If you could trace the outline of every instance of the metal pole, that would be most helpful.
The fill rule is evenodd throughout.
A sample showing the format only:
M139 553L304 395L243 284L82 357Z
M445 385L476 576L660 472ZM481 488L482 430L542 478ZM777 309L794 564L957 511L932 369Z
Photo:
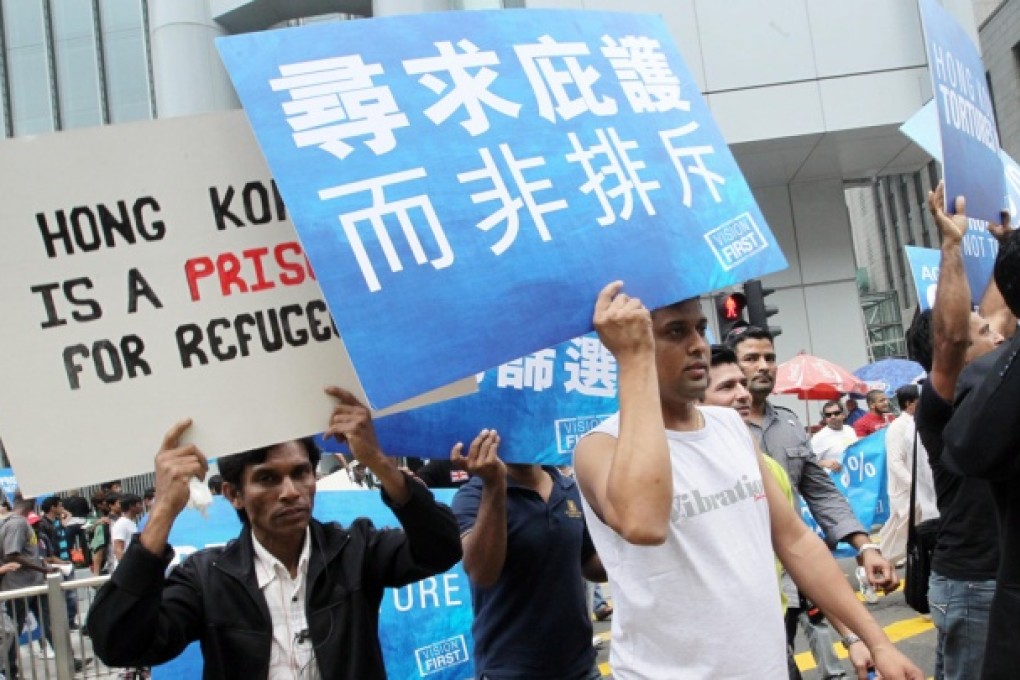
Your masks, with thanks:
M57 680L73 680L74 675L73 658L66 599L61 586L63 582L63 575L58 572L46 575L47 597L49 605L50 619L49 623L56 659Z

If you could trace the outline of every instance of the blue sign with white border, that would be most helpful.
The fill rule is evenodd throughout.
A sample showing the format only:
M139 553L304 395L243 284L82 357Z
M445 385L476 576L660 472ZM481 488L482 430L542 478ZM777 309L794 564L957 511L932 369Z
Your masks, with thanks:
M615 278L652 308L782 269L787 264L662 19L654 15L552 10L526 10L423 14L326 24L225 37L216 42L277 182L372 407L383 407L590 331L595 294Z
M970 217L997 224L1004 206L1005 192L999 142L993 107L980 54L970 38L950 14L934 0L919 0L929 67L938 115L947 203L947 211L951 211L953 198L962 195L967 198L967 213Z
M935 300L941 257L941 251L937 249L904 246L913 279L921 312L932 308Z

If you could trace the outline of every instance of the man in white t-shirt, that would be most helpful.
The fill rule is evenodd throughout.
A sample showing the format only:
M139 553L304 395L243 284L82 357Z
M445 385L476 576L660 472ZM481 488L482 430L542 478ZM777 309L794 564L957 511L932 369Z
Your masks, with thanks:
M842 468L841 460L847 447L857 441L858 437L854 429L844 424L846 413L838 400L825 402L821 411L825 424L811 439L811 448L817 459L820 466L834 472L840 472Z
M708 347L704 335L707 323L696 298L650 312L639 301L621 293L623 282L614 282L599 292L593 321L603 343L617 358L620 411L583 438L575 450L574 462L589 530L609 576L615 598L611 663L616 680L684 680L690 678L782 678L787 672L783 623L772 552L773 548L802 590L819 605L844 621L868 645L882 677L888 680L921 679L923 674L895 648L857 599L825 545L811 532L787 502L774 478L762 472L760 456L743 421L733 409L697 405L708 384ZM739 651L731 647L734 638L741 640Z
M111 554L112 558L111 573L119 563L138 530L137 521L141 517L144 508L142 499L134 494L122 494L119 499L122 514L113 524L111 530Z

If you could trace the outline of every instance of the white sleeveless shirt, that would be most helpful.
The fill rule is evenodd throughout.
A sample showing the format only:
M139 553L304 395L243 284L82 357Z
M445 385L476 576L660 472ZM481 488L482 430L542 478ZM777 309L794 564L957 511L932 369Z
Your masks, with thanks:
M674 500L666 542L660 546L630 545L597 518L585 498L583 505L588 528L609 577L614 600L610 664L616 680L695 680L786 678L785 631L771 539L768 506L751 436L735 410L717 407L698 407L705 420L705 428L691 432L666 431L672 464ZM619 417L617 413L592 431L618 437Z

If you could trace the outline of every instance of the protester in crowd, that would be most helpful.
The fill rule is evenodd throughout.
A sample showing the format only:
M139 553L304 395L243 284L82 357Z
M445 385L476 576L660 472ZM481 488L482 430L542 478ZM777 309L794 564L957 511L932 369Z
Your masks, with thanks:
M134 494L122 494L118 500L122 515L116 519L111 528L111 539L113 560L110 571L115 570L131 542L133 537L138 531L137 523L143 512L143 503L141 498Z
M34 502L23 498L15 502L13 512L0 525L0 544L3 548L4 561L17 563L20 567L4 574L0 584L0 590L8 591L45 584L45 575L57 569L46 564L40 554L38 537L27 518L35 514L34 520L38 522L38 516L34 512ZM46 659L54 658L52 633L50 627L49 598L41 597L11 599L13 617L17 631L22 630L30 610L39 625L42 635L40 639L40 657ZM13 645L7 657L13 678L18 676L18 660L17 647ZM75 671L79 671L85 666L80 659L74 659Z
M871 649L878 670L889 680L922 677L921 672L893 647L856 598L829 552L792 509L773 478L763 468L748 429L733 410L696 405L704 395L708 373L708 347L704 338L706 322L696 298L665 307L651 315L638 301L621 293L622 282L613 282L599 293L593 321L603 344L617 358L620 411L586 434L575 449L574 464L590 533L607 570L615 599L611 664L617 680L744 677L781 678L787 673L780 596L773 560L773 548L804 592L855 630ZM733 640L740 640L739 653L734 653Z
M867 412L859 407L857 400L853 398L848 398L846 401L846 411L845 424L851 427L856 423L856 421L865 416Z
M805 501L812 515L824 533L829 547L834 548L839 541L847 542L858 551L857 560L864 571L858 575L865 596L875 597L873 588L878 587L890 592L898 586L899 580L893 565L886 560L852 511L847 500L835 486L827 471L818 464L812 452L809 439L797 415L785 407L774 404L768 399L775 384L777 370L776 355L771 334L766 330L754 327L748 327L726 339L728 343L734 349L748 382L748 388L751 393L751 410L746 420L753 438L764 453L779 462L787 473L794 488ZM792 645L797 623L804 627L813 654L825 679L845 677L845 670L833 651L833 636L830 628L821 617L801 617L809 608L792 598L787 611L788 644Z
M45 535L52 549L51 556L60 561L50 560L50 563L58 566L65 565L74 565L72 558L72 533L65 526L68 516L60 498L52 496L43 500L39 507L42 513L37 529L40 533ZM70 589L65 592L69 620L71 629L75 631L79 626L77 621L78 611L77 590ZM65 582L75 579L73 568L63 570ZM73 534L77 536L80 525L75 525Z
M869 391L866 395L866 400L869 410L864 416L854 422L852 427L859 438L864 438L888 425L893 419L888 396L881 390L876 389Z
M223 481L221 475L212 475L209 479L207 483L209 490L212 495L222 495L222 485Z
M896 391L896 398L901 414L887 429L885 440L889 506L889 517L879 533L882 553L901 567L905 558L908 528L911 520L915 523L939 517L933 478L927 452L921 442L917 441L917 460L916 517L910 518L909 513L910 497L916 430L914 415L920 395L920 388L915 384L900 386Z
M821 411L824 425L811 439L811 448L820 466L837 473L842 470L842 458L846 448L858 440L857 434L852 427L848 427L844 423L845 414L839 400L831 400L824 404Z
M703 402L708 405L735 409L746 423L751 411L751 396L748 390L748 380L740 367L735 352L725 345L712 345L708 384ZM841 642L860 680L867 680L869 669L874 668L870 652L856 635L836 619L828 617L841 636ZM793 506L794 502L792 486L784 469L771 457L763 456L762 460L779 485L784 495ZM783 591L783 609L785 614L789 600L803 599L789 579L782 579L782 584L790 587L790 592ZM790 680L798 680L801 676L792 655L792 646L787 644ZM787 619L787 638L795 636L796 622ZM801 617L813 616L810 607L807 612L802 612ZM782 575L781 563L779 568Z
M1015 421L1020 408L1020 369L1017 358L1020 353L1020 333L1016 332L1016 318L1020 313L1020 232L995 230L1000 244L994 268L995 287L1010 312L1002 324L1012 341L969 366L960 380L974 379L978 385L959 405L945 430L945 450L946 464L966 474L989 481L1000 525L1001 559L997 574L997 588L991 605L982 680L1002 680L1015 677L1020 666L1020 552L1020 505L1017 501L1017 487L1020 474L1020 430ZM965 375L973 369L975 376Z
M505 464L498 458L499 436L495 430L482 430L471 444L466 458L460 442L451 451L451 463L473 476L457 493L452 504L460 526L464 557L464 568L470 579L474 614L473 626L475 674L481 680L516 678L535 680L597 680L601 677L592 643L593 630L587 607L585 579L604 582L606 576L585 526L580 496L574 480L560 474L556 467L527 464Z
M218 459L224 492L244 523L240 535L225 546L199 550L166 575L173 551L166 542L174 522L189 500L188 479L206 477L207 458L194 446L179 443L192 421L185 419L170 429L156 458L156 501L146 529L127 551L119 567L94 600L88 624L96 654L111 666L158 665L176 656L194 639L202 642L206 677L224 678L306 677L384 679L385 671L377 633L379 611L384 588L402 586L450 569L462 556L457 524L449 508L436 502L425 486L412 481L379 449L369 411L348 391L334 387L326 391L337 400L325 434L347 443L355 456L380 479L383 500L393 511L404 530L377 530L368 519L357 519L348 529L311 519L320 451L310 438L276 444Z
M109 516L110 508L110 493L97 490L92 496L91 500L93 509L84 526L86 534L89 538L90 566L94 575L99 575L105 573L109 552L110 535L109 530L111 523Z
M940 518L931 568L928 597L937 634L935 677L947 680L979 678L984 656L989 611L995 588L995 576L999 560L999 539L994 504L987 481L958 476L943 461L943 431L952 414L954 396L967 394L973 386L960 379L963 367L995 349L1003 339L982 316L971 311L970 290L963 264L962 240L967 228L963 198L956 199L955 213L951 218L943 211L944 185L929 194L929 207L942 237L938 285L933 310L917 316L907 333L908 354L928 372L928 378L922 385L914 420L931 465Z

